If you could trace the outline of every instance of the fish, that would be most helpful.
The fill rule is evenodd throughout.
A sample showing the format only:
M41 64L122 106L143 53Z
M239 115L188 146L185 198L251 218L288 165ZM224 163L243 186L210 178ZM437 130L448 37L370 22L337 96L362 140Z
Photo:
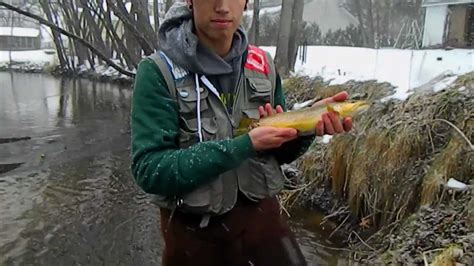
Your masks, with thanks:
M314 134L317 122L322 121L322 115L327 112L332 112L338 115L338 117L342 119L347 117L351 117L368 109L370 105L367 101L357 101L351 102L345 101L347 102L338 102L325 104L325 105L309 107L293 111L285 112L276 114L259 119L254 119L245 117L241 119L239 126L235 131L236 136L242 135L247 133L251 130L258 127L293 128L297 130L299 136L304 136Z

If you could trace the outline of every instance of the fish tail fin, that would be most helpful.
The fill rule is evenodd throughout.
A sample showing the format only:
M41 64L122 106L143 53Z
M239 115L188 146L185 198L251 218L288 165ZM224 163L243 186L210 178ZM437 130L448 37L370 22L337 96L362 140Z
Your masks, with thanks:
M243 135L247 133L254 127L258 120L244 117L245 118L242 118L237 129L234 130L234 135L237 136Z

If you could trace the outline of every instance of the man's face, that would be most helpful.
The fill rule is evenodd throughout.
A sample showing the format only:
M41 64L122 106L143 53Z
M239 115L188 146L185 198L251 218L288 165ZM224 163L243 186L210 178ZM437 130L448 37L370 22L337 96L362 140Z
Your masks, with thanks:
M215 40L225 40L231 38L241 23L241 19L246 5L246 0L188 0L188 4L192 4L192 10L193 8L195 26L198 32L207 36L207 38Z

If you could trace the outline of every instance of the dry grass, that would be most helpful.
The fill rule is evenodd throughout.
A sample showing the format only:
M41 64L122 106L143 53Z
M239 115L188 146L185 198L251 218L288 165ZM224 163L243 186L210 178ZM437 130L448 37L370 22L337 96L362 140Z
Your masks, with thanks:
M429 264L429 265L436 266L453 266L457 265L457 259L462 256L463 250L463 249L455 245L454 245L445 249L437 256L435 258L431 264ZM425 258L425 265L428 265L427 260Z
M366 114L355 118L356 130L350 134L336 136L329 145L316 144L311 151L299 160L298 164L304 175L306 184L310 181L315 185L325 182L330 185L335 196L346 201L354 214L361 218L371 216L375 225L385 225L411 213L422 204L432 204L445 200L442 196L445 182L451 177L466 183L473 182L474 171L473 167L474 155L472 148L474 133L474 72L458 78L452 89L436 93L414 95L402 103L387 102L383 103L376 101ZM390 90L387 85L370 82L363 85L357 84L358 91L351 82L348 87L353 95L359 93L364 99L374 100L386 96ZM342 90L343 86L328 86L317 94L326 96ZM307 186L305 190L307 195L315 187ZM461 86L466 89L460 91ZM383 92L380 88L387 88Z
M300 103L312 99L323 99L334 95L342 91L347 91L353 99L364 99L373 100L382 98L393 93L394 87L387 83L378 83L374 81L360 82L350 81L342 85L329 85L329 83L322 80L321 77L311 78L304 76L298 76L283 81L283 85L287 98L287 103L290 108L296 103Z

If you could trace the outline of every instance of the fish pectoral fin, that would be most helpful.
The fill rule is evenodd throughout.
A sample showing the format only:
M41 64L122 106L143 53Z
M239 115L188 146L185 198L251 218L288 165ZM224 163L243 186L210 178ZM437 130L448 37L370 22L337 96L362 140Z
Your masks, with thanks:
M334 109L334 107L330 105L327 105L327 111L330 112L337 113L335 114L340 115L340 113Z
M244 117L245 118L242 118L237 129L234 130L234 134L235 136L239 136L247 133L252 129L257 126L257 124L258 120Z

